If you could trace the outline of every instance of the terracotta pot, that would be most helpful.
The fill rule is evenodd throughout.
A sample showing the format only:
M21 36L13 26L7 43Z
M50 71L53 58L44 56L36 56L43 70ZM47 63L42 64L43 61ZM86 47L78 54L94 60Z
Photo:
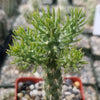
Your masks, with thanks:
M32 81L36 83L40 81L44 81L43 80L42 78L28 77L20 77L22 78L18 78L16 81L15 86L15 100L17 100L17 92L18 84L19 82ZM82 100L85 100L83 92L83 86L81 80L77 77L64 77L64 81L66 79L71 79L73 82L78 81L80 84L80 91L82 98Z

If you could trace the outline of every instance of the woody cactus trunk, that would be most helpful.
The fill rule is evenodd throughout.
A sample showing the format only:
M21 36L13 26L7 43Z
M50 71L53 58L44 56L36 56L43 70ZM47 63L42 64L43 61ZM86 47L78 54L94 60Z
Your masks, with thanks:
M30 22L33 26L34 28L32 29L28 27L26 31L25 31L23 27L19 27L18 29L14 31L15 35L14 38L15 38L13 47L10 44L10 50L8 50L8 54L9 54L15 57L14 63L17 63L22 70L30 68L33 63L35 66L34 71L36 71L38 66L38 65L42 65L44 73L44 77L45 85L44 87L46 92L46 100L60 100L62 92L61 93L62 87L61 88L62 83L62 77L61 68L63 67L65 68L65 72L76 71L82 66L80 65L85 63L86 62L81 60L84 54L82 52L81 54L81 49L77 50L77 48L72 44L78 41L80 40L76 38L74 38L82 32L83 28L82 28L85 23L85 13L82 12L82 9L77 8L75 9L70 9L70 16L66 15L64 22L61 21L60 13L60 9L58 9L57 17L55 14L55 10L54 8L52 14L47 6L48 10L46 13L42 8L42 16L41 14L40 16L38 11L33 13L31 17L30 15Z

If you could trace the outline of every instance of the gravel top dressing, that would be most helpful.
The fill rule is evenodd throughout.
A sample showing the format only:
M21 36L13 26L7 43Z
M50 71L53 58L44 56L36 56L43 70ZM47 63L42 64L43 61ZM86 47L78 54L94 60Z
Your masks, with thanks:
M44 85L44 81L40 81L36 83L32 81L26 81L24 82L19 82L17 85L18 89L17 87L17 100L45 100L45 96ZM77 81L74 82L70 79L66 79L63 81L62 88L62 93L61 100L82 100L81 94L80 91L80 83Z

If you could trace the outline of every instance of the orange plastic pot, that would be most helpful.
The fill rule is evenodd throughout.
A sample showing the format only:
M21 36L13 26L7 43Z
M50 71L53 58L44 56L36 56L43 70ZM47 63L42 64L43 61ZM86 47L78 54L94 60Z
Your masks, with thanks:
M18 84L19 82L32 81L36 83L40 81L44 81L43 80L42 78L28 77L20 77L22 78L18 78L16 81L15 86L15 100L17 100L17 92ZM80 84L80 91L82 98L82 100L85 100L83 92L83 86L81 80L77 77L64 77L64 81L66 79L71 79L73 82L78 81Z

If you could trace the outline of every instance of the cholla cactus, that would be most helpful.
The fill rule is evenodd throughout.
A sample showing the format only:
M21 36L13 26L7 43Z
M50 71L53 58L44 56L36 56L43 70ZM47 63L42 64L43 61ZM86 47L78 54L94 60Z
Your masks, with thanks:
M49 9L48 7L48 11L46 14L43 9L42 12L43 13L40 17L39 12L34 12L32 16L31 17L31 22L34 27L34 29L27 28L27 31L25 31L23 27L19 27L15 32L16 37L13 37L18 41L14 41L14 45L12 46L10 46L10 50L8 50L8 53L16 58L15 61L17 64L21 65L21 68L27 68L32 64L37 65L35 66L35 70L37 69L38 65L42 65L43 66L45 86L46 96L46 100L60 100L61 98L61 92L62 86L61 88L62 81L61 68L64 67L66 72L73 71L77 71L78 68L85 62L80 59L82 58L84 54L80 52L82 51L80 50L78 50L71 44L79 40L74 39L75 37L81 33L83 29L82 27L85 23L85 17L84 19L85 13L82 12L82 9L70 9L70 12L71 16L66 15L66 18L64 22L62 23L61 24L60 9L58 9L58 15L56 19L55 16L55 11L53 8L53 13L51 14Z

